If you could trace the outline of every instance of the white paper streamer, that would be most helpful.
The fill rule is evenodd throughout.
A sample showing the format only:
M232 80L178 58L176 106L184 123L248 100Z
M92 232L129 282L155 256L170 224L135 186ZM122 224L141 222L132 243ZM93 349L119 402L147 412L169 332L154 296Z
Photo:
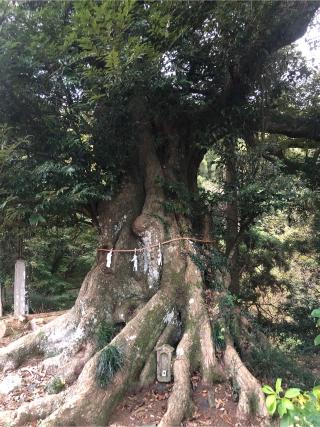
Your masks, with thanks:
M111 267L112 255L113 250L111 248L110 252L108 252L106 259L106 267L109 268Z
M150 256L147 248L146 247L143 253L144 261L143 266L143 270L145 274L147 273L148 269L148 263Z
M162 258L161 245L159 241L158 255L157 260L158 266L161 266L162 264Z
M136 248L134 254L134 255L132 259L131 258L131 262L133 262L133 271L138 271L138 260L136 252Z

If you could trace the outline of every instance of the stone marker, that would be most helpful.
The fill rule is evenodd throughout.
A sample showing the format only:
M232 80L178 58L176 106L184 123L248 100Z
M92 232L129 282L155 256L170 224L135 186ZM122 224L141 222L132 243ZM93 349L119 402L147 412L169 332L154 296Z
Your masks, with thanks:
M0 320L0 339L4 337L6 332L6 324L4 320Z
M14 290L14 316L18 317L19 316L25 316L27 311L26 302L26 266L24 260L20 259L16 261L15 267Z
M171 368L172 354L174 350L174 348L167 344L164 344L156 349L157 353L157 380L160 382L170 382L171 380Z
M2 299L2 287L0 282L0 317L4 316L3 315Z

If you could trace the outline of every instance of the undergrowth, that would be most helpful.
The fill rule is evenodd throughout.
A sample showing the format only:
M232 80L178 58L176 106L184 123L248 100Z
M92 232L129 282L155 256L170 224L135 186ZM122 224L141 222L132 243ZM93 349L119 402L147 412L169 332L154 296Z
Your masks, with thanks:
M63 380L60 378L58 377L54 377L46 386L46 390L48 394L55 394L59 393L65 388L65 384Z
M124 361L123 353L120 349L114 346L110 345L102 350L99 359L97 366L96 374L96 378L99 385L102 388L106 387L112 379L115 374L122 368Z
M267 349L265 348L260 350L256 349L251 351L248 362L253 373L259 378L267 376L269 381L275 381L278 377L283 378L284 382L288 384L295 384L296 387L305 388L312 388L319 380L308 370L298 365L294 359L282 351L272 348Z
M213 326L213 336L215 344L216 349L219 351L224 351L226 346L224 333L225 333L223 326L221 326L219 322L215 322Z

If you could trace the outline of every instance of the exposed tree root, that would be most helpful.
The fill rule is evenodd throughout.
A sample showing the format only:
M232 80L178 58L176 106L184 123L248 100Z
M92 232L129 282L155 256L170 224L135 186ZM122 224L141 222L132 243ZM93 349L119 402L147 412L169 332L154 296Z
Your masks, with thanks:
M187 265L186 276L186 282L189 286L188 322L195 328L197 332L195 338L198 341L200 354L199 356L200 368L203 382L207 385L210 386L217 377L221 377L221 370L217 362L215 354L210 322L203 296L203 288L201 272L189 258Z
M168 291L159 291L149 301L109 344L120 349L125 358L124 366L114 377L111 384L105 389L98 387L96 378L97 366L101 354L106 348L95 354L95 346L88 342L85 346L78 341L78 346L74 346L68 363L63 366L64 380L71 385L65 392L52 396L51 395L23 405L16 412L4 412L1 416L0 420L9 422L13 425L24 425L35 420L42 420L40 425L44 427L67 425L87 426L102 425L110 416L114 408L124 394L135 384L145 385L150 377L154 379L156 367L154 349L159 345L169 342L177 327L176 318L173 308L173 298ZM209 319L203 299L201 285L196 267L192 263L187 267L185 276L186 280L185 286L187 290L184 321L184 332L176 350L176 357L173 368L174 386L168 401L167 411L158 426L179 426L183 420L191 414L193 406L191 398L191 385L190 378L194 369L200 366L203 382L209 389L221 373L220 366L216 358ZM261 423L268 418L260 385L244 365L230 341L228 341L223 358L224 366L230 379L239 392L238 417L242 419L251 415L261 416ZM50 367L67 360L65 352L48 360Z
M102 350L94 355L86 364L76 383L68 389L63 404L42 422L41 426L100 425L111 415L113 409L123 394L137 378L145 362L147 356L153 348L166 325L171 319L170 315L172 308L172 304L166 295L159 291L145 306L126 326L114 339L110 344L120 349L125 356L125 366L113 377L112 385L106 389L99 388L96 381L97 364Z
M24 336L17 340L11 343L6 347L0 349L0 368L5 370L9 369L13 369L19 366L23 361L36 354L49 354L53 349L56 353L58 348L63 349L62 344L65 337L71 333L72 327L69 322L70 314L66 313L40 328L36 331Z
M190 393L190 377L195 366L195 361L198 355L196 349L200 343L200 355L199 360L202 373L202 380L208 385L212 384L217 363L216 362L210 324L202 294L202 279L200 271L190 259L188 259L185 277L188 299L188 304L186 310L186 329L176 351L176 358L173 369L174 379L174 384L171 396L168 401L167 410L159 425L160 427L180 425L184 418L192 412L192 405Z
M65 392L59 394L49 395L41 397L34 401L29 403L23 403L17 411L6 411L0 414L0 424L3 425L25 426L28 423L44 419L49 415L55 410L57 409L63 400Z
M45 359L42 363L43 369L47 372L55 373L55 376L61 378L65 384L70 385L77 379L86 363L94 354L96 350L96 346L89 342L79 348L77 352L73 352L71 356L67 357L66 353L64 352L54 357L49 358Z
M160 423L159 422L159 427L175 426L179 426L187 414L190 409L191 402L190 397L190 369L191 365L190 360L193 342L191 332L185 332L177 348L177 353L173 368L174 378L174 384L172 392L168 400L167 410Z
M269 416L264 401L264 396L259 383L242 362L238 354L229 340L228 340L224 354L223 360L229 376L232 381L233 386L239 394L238 410L237 410L239 419L243 419L249 416L256 416L261 418L264 420L268 420Z
M178 328L179 330L178 320L175 314L174 317L170 323L168 324L159 338L155 347L150 354L146 362L144 367L141 372L139 380L139 384L138 386L140 389L149 385L153 383L156 379L156 368L157 370L156 361L156 349L162 345L168 343L172 345L176 345L176 340L179 333Z
M43 364L46 369L52 369L70 385L66 391L54 396L48 396L23 405L17 411L4 413L1 419L9 419L12 425L21 425L36 420L41 420L41 427L66 426L95 426L104 424L123 395L132 387L138 385L142 387L154 380L156 371L155 350L159 345L170 342L176 344L171 339L174 334L177 341L177 312L174 304L177 300L176 290L183 288L178 304L184 332L176 350L176 358L173 365L174 383L168 402L167 410L160 423L160 427L179 426L183 420L191 414L193 407L191 396L191 374L200 367L203 382L210 392L215 380L221 380L223 373L216 357L210 322L203 296L203 285L200 271L188 256L186 263L176 257L174 267L164 269L161 278L161 288L133 317L107 347L97 352L93 338L89 336L88 317L79 322L72 311L48 324L37 331L16 341L0 352L0 366L16 366L31 354L44 353L51 349L57 352L55 356L45 360ZM223 360L227 375L239 389L238 417L242 418L255 414L264 419L268 417L259 383L251 374L242 362L230 341L228 341ZM97 367L102 353L112 347L116 347L124 357L123 367L115 374L110 383L105 389L99 387L97 380ZM170 259L176 255L176 248L167 248ZM194 250L190 244L189 251ZM213 394L209 398L214 401Z

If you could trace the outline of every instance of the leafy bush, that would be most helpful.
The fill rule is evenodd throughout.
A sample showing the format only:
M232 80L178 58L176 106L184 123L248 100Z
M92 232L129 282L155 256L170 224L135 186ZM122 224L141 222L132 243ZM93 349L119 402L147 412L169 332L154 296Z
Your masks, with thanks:
M108 347L101 351L99 358L98 365L97 363L96 378L98 383L101 388L106 387L109 383L118 370L123 366L124 360L123 354L121 350L115 346L109 345Z
M280 418L280 427L288 427L292 426L307 427L315 427L320 425L320 386L314 387L311 392L304 392L299 388L290 388L284 391L281 384L282 382L281 378L277 378L275 385L275 389L268 385L263 386L262 391L267 395L266 400L266 405L270 415L278 414Z

